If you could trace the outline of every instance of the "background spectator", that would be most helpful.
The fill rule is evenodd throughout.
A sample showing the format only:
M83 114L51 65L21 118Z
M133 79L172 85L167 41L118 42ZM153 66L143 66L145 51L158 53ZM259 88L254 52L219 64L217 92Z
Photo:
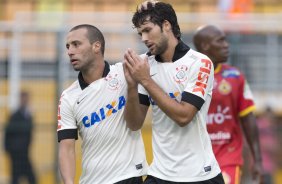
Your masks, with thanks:
M32 167L31 162L29 158L29 149L32 138L32 134L33 122L31 113L28 107L29 99L29 95L26 91L22 91L20 95L20 105L18 109L10 116L9 121L6 127L5 132L5 136L4 140L5 148L10 157L11 161L11 184L19 184L21 177L25 177L30 184L35 184L36 182L35 176Z

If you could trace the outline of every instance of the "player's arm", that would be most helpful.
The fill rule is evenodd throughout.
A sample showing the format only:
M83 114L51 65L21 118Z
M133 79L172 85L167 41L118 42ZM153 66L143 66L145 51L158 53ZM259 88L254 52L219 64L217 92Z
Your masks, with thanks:
M251 112L246 115L241 117L240 118L245 137L251 151L251 153L254 159L254 168L256 173L253 174L257 175L261 175L257 177L262 177L262 171L263 173L262 164L262 160L260 148L258 130L256 123L256 119L254 114L252 113L254 112Z
M238 81L239 85L239 94L238 92L239 98L238 97L239 104L239 108L240 110L239 115L242 126L243 132L252 155L252 157L254 160L254 166L253 164L252 170L253 180L257 181L261 184L263 175L262 160L260 148L258 128L256 124L256 118L254 114L253 113L255 108L252 93L247 81L244 76L245 75L241 74Z
M58 122L57 133L59 145L58 146L58 151L59 167L60 171L64 184L74 184L75 175L76 167L75 162L76 164L75 149L75 142L78 138L78 134L77 129L76 122L73 115L72 114L72 108L68 100L66 100L71 98L66 96L68 95L67 94L63 94L60 99L58 109Z
M126 105L125 110L125 118L127 125L130 129L134 131L138 130L142 127L148 110L148 106L140 104L139 102L139 98L137 82L133 79L125 63L127 62L125 57L124 70L125 77L128 85L128 96Z
M149 65L147 61L141 58L133 51L129 49L125 54L125 57L127 61L126 64L133 78L144 87L153 99L158 105L159 108L168 116L177 123L180 127L187 125L193 118L198 110L194 105L182 101L178 102L168 96L156 83L150 76Z
M64 184L74 184L75 174L76 165L75 164L76 159L75 156L75 139L64 139L59 142L59 151L58 155L59 159L59 165L61 174Z
M147 80L145 80L141 83L143 86L154 100L160 109L180 126L182 127L187 125L194 117L198 110L195 106L189 103L183 101L179 102L171 98L157 85L155 81L150 78Z
M130 129L134 131L138 130L142 127L148 110L148 106L140 104L139 102L139 98L137 89L129 89L128 92L128 98L127 103L125 109L125 117L127 124L127 125Z

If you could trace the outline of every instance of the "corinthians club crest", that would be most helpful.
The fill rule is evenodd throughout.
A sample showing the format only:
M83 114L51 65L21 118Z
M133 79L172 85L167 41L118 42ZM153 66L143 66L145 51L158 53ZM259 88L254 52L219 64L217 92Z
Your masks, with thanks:
M187 76L186 73L188 69L188 67L184 65L182 65L177 67L176 68L176 75L173 77L176 82L179 83L183 82L187 80Z
M121 85L121 82L118 78L118 74L116 73L114 74L108 74L106 78L105 79L108 83L108 88L112 90L118 90Z

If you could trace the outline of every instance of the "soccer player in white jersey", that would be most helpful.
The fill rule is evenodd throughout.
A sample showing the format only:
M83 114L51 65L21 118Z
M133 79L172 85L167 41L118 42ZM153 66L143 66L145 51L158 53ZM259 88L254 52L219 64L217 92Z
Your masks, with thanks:
M137 130L142 127L149 105L152 105L153 117L152 125L153 147L153 161L149 168L145 184L173 184L177 183L186 184L222 184L224 183L221 171L213 153L210 139L207 130L205 121L211 99L213 79L213 65L208 57L189 48L186 44L181 41L181 35L179 26L177 20L176 14L171 5L161 2L145 2L146 6L139 8L133 16L132 21L145 45L149 48L149 52L139 57L132 49L128 49L125 54L125 75L128 82L128 101L126 105L125 116L128 126L133 130Z
M142 176L146 173L147 165L142 137L140 131L133 131L127 128L124 118L124 112L127 96L127 83L125 79L122 62L111 66L104 59L104 51L105 43L103 35L95 26L82 24L72 28L67 35L66 46L70 61L75 71L79 71L78 78L71 86L64 90L61 96L58 109L58 127L57 131L59 144L59 163L62 179L65 184L73 184L76 170L75 163L75 141L78 137L78 132L82 140L82 172L79 183L82 184L138 184L142 183Z

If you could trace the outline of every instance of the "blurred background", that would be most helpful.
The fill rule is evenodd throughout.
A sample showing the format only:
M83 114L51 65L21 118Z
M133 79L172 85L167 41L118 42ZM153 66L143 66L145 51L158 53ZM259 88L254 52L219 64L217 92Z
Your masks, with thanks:
M5 128L12 112L16 110L20 103L20 94L22 90L28 92L30 99L29 107L33 118L32 141L30 147L30 156L36 178L39 184L56 184L60 182L57 159L57 136L56 132L57 124L57 111L58 99L63 89L76 79L77 75L69 64L65 46L65 37L69 29L78 24L86 23L95 25L103 32L106 40L105 59L111 63L122 61L123 55L126 48L131 47L141 54L146 50L132 26L131 18L140 0L5 0L0 0L0 140L4 139ZM261 133L261 140L275 139L275 141L263 143L276 148L271 151L271 155L266 164L270 171L276 184L282 183L282 81L282 0L167 0L176 10L183 36L182 39L192 47L192 36L197 27L204 24L214 24L224 29L227 34L231 49L231 56L228 62L240 68L244 73L253 91L257 108L256 115L266 121L270 122L271 130ZM11 179L11 162L4 148L4 141L0 142L0 184L8 184ZM143 129L143 134L146 146L146 150L149 163L152 159L151 144L150 115L146 118L146 125ZM80 144L78 140L77 149L77 182L80 172ZM271 119L265 120L266 113L271 112ZM28 183L23 178L22 183Z

